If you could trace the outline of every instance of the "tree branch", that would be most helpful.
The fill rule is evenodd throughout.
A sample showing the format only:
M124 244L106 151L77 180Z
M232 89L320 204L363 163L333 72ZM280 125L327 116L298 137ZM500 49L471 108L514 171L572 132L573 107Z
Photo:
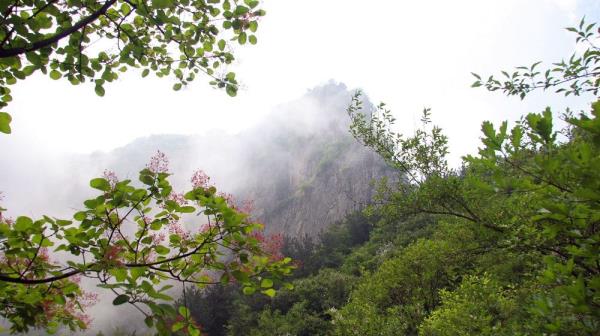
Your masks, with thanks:
M43 48L57 42L96 20L108 10L117 0L107 0L103 6L89 16L81 20L71 27L46 39L32 43L30 46L7 49L0 49L0 58L6 58L16 56Z

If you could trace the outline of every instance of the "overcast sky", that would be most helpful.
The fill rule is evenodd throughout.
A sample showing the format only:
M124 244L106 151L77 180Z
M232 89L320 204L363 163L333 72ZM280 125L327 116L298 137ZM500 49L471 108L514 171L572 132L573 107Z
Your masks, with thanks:
M41 77L30 78L14 87L14 99L7 109L13 116L13 136L0 136L4 164L17 155L51 155L56 152L73 152L82 153L116 148L145 135L169 133L192 134L218 129L234 133L252 125L277 105L301 96L307 89L331 80L342 82L351 88L363 88L374 102L385 101L398 117L402 131L413 129L423 107L432 107L434 121L445 128L451 139L451 149L455 157L476 150L481 120L513 120L524 113L541 110L547 105L584 107L588 99L569 101L545 94L538 94L524 101L469 87L473 80L469 72L487 74L540 60L554 61L570 54L574 47L573 36L562 28L575 24L584 14L591 21L599 21L600 2L596 0L505 0L442 1L267 0L263 2L268 15L261 22L258 34L259 45L238 47L235 71L245 87L236 98L230 98L223 92L210 88L203 78L178 93L170 90L174 82L169 79L141 78L137 71L130 71L108 87L104 98L96 97L91 85L73 87L65 81L55 81Z
M397 117L399 131L410 132L416 127L423 107L432 108L434 122L442 127L449 136L452 162L456 167L461 155L474 152L479 145L480 125L483 120L514 120L529 112L539 112L547 106L556 107L557 114L567 106L585 108L591 97L567 100L551 93L535 93L524 101L470 87L473 81L472 72L487 75L538 61L553 62L569 56L575 48L573 35L564 30L585 15L589 21L600 22L600 0L409 0L265 0L262 7L268 11L258 30L258 45L237 47L235 70L244 87L235 99L209 86L202 77L178 93L171 90L174 80L148 77L142 80L139 72L129 71L116 82L107 86L105 98L96 97L92 85L72 86L65 81L53 81L39 75L13 86L13 101L6 110L13 116L13 135L0 135L0 167L17 175L4 174L0 179L0 191L4 191L9 209L17 209L16 214L31 214L31 204L37 202L49 207L48 215L60 213L57 194L46 190L41 171L46 171L48 176L65 176L71 181L82 179L59 159L64 154L106 151L123 146L137 138L155 134L200 134L217 129L233 134L258 123L276 106L301 97L309 89L332 80L345 83L349 88L362 88L373 102L385 101Z

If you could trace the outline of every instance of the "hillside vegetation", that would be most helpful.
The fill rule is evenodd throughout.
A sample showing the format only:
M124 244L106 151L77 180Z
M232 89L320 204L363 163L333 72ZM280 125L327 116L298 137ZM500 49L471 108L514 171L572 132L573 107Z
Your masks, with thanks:
M481 335L598 335L600 324L600 103L595 97L599 86L600 50L592 44L595 26L583 23L571 29L589 49L546 71L536 70L539 65L518 69L501 80L491 77L484 82L478 74L474 85L525 98L531 90L546 89L566 94L592 94L590 109L579 113L568 111L560 117L566 128L557 130L557 112L549 108L539 113L531 113L509 126L507 121L497 126L485 121L482 126L482 144L477 154L464 157L462 167L453 170L446 162L447 140L441 129L431 125L430 110L423 111L423 127L408 137L394 132L392 114L381 104L374 114L363 115L359 92L353 99L348 111L352 119L351 131L356 138L379 153L399 174L395 182L383 180L372 206L328 228L316 238L297 236L286 239L283 251L297 261L292 290L285 289L272 299L242 296L232 287L216 287L189 295L193 313L209 335Z

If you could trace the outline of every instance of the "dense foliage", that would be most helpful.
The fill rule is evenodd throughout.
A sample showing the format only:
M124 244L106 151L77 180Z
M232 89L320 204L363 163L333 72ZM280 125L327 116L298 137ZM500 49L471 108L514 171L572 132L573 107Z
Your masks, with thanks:
M293 288L283 289L272 299L264 296L249 296L240 294L239 284L231 284L227 286L210 286L201 290L186 291L185 296L179 299L179 303L185 303L189 307L192 317L202 326L202 330L209 335L274 335L287 333L305 335L314 335L330 329L328 309L342 306L347 300L348 295L355 281L356 276L332 269L342 266L346 257L352 249L365 241L373 225L358 212L346 220L334 225L317 239L307 237L299 238L285 237L282 253L293 258L296 269L292 277ZM334 244L325 244L325 242L337 242ZM364 227L360 231L357 226Z
M89 320L84 309L93 303L94 297L84 292L78 282L82 276L97 281L99 287L114 293L114 305L129 303L140 311L149 327L155 327L160 335L169 335L175 332L199 336L200 330L185 305L173 306L166 303L171 300L173 284L185 290L188 284L201 287L211 284L236 282L247 295L259 291L269 296L274 296L276 288L284 283L282 278L291 271L290 259L274 253L261 237L262 225L253 221L233 203L228 195L219 193L209 183L208 177L199 170L192 178L192 191L176 194L168 181L167 160L160 151L139 175L140 184L136 186L129 180L119 181L113 173L107 172L104 177L91 180L90 185L99 191L99 195L84 202L84 208L73 215L74 221L56 219L45 216L36 220L23 216L12 219L0 216L0 315L9 321L12 332L27 331L31 328L41 328L52 334L64 325L72 330L85 329Z
M583 112L578 116L566 115L567 130L556 131L553 126L555 122L551 109L527 115L510 129L506 121L496 129L489 121L482 124L483 146L477 155L465 157L463 169L449 169L445 161L446 139L436 126L428 130L428 112L424 118L425 128L408 139L392 131L392 115L381 106L370 118L360 113L360 102L357 96L348 110L354 120L352 131L359 140L372 147L408 177L408 183L389 193L389 203L379 209L391 208L407 215L422 213L433 215L441 225L435 230L443 235L413 243L384 265L372 277L355 291L349 304L338 313L335 320L339 334L374 335L401 333L431 335L488 335L549 334L592 335L600 329L600 193L600 118L600 101L592 102L589 112ZM579 29L571 28L588 46L581 58L571 57L565 67L578 69L574 74L561 68L549 70L560 79L548 79L546 88L559 86L556 91L567 94L598 91L599 49L591 43L593 24L586 26L582 20ZM523 98L533 87L525 84L514 86L511 79L502 84L508 94L522 93ZM420 281L413 284L409 278L416 275ZM587 78L582 82L578 73L584 73ZM520 78L518 70L512 78ZM403 266L412 261L416 265ZM522 76L536 77L535 73Z
M363 111L359 93L355 96L348 110L353 120L351 131L358 140L377 151L399 174L398 183L381 182L379 197L363 213L329 229L317 238L288 238L283 249L300 261L292 291L284 290L273 299L245 298L214 289L193 295L198 303L197 316L214 314L207 300L226 302L227 314L220 316L220 328L209 335L559 335L597 335L600 325L600 102L596 96L600 82L599 70L600 50L594 45L596 25L583 22L573 30L585 50L539 74L537 65L518 69L503 82L492 77L484 83L479 78L474 85L524 98L533 89L553 89L559 93L591 96L593 101L588 110L576 115L569 111L562 116L565 129L556 130L557 118L551 109L529 114L510 126L506 121L497 127L486 121L482 126L482 145L478 154L465 157L461 169L451 169L446 162L447 140L440 128L431 126L430 111L425 109L422 128L409 137L394 132L392 114L382 104L374 111Z
M248 0L154 0L150 1L132 0L80 0L70 1L48 0L9 0L0 2L0 108L5 107L12 100L11 91L9 87L37 72L41 72L56 80L65 77L73 86L88 81L94 84L96 93L102 97L105 93L104 84L115 81L121 73L133 67L143 69L141 75L145 78L151 71L159 77L172 75L177 80L172 89L177 90L195 79L197 74L204 74L211 79L210 84L225 89L229 95L235 95L238 87L234 72L223 71L223 67L235 60L229 44L257 44L255 33L258 27L258 19L266 13L258 7L260 1ZM0 132L10 133L11 116L5 112L0 112Z

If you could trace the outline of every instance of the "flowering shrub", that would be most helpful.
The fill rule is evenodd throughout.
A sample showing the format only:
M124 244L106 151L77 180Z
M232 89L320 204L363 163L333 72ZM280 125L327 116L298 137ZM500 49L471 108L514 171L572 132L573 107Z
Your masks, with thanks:
M32 328L43 328L52 333L63 325L73 330L86 328L90 322L84 310L95 301L94 297L80 288L79 279L83 277L94 279L99 287L115 293L113 305L132 304L145 316L145 324L156 329L159 335L169 335L176 332L200 336L200 331L183 306L177 310L161 302L173 299L167 294L174 280L184 286L194 284L201 287L211 284L239 282L247 295L259 291L272 297L277 287L286 284L283 277L291 272L291 259L272 255L272 244L259 239L262 225L249 220L249 216L238 210L212 186L207 185L210 178L197 172L192 180L193 189L185 193L175 193L168 180L168 159L160 151L139 174L140 187L132 185L130 180L119 181L115 174L107 171L103 177L92 179L89 186L100 191L99 196L85 201L83 209L74 214L74 221L56 219L45 216L37 220L22 216L13 222L8 219L0 219L0 315L10 323L12 332L25 332ZM48 258L47 249L67 257L54 262ZM189 231L183 224L185 220L199 229Z

